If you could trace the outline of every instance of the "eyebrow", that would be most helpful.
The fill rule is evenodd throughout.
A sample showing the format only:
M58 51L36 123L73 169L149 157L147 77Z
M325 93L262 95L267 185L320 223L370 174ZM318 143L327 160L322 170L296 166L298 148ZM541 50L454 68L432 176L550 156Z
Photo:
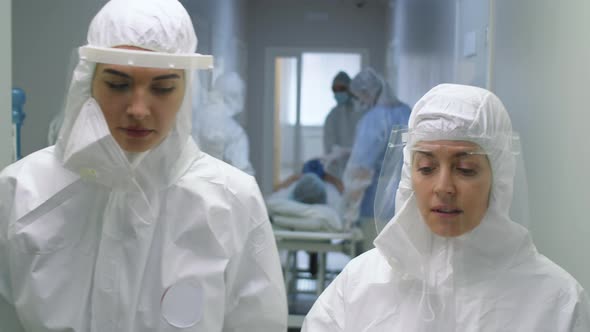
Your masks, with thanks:
M155 77L152 79L153 81L158 80L174 79L178 79L181 77L177 74L173 73L172 74L168 74Z
M455 158L459 158L467 156L472 155L472 153L465 151L461 151L456 153L451 157ZM434 157L434 155L432 152L428 151L419 150L415 150L416 153L419 153L428 157Z
M106 73L122 77L126 78L131 79L130 75L127 74L113 69L107 68L108 69L104 69L103 72Z
M429 157L433 157L434 156L432 152L425 151L419 150L415 150L415 153L418 153Z
M126 73L115 70L113 69L107 68L103 70L103 72L114 75L122 77L129 79L132 79L132 77ZM152 81L160 80L173 79L178 79L181 77L177 74L173 73L169 74L162 75L152 78Z

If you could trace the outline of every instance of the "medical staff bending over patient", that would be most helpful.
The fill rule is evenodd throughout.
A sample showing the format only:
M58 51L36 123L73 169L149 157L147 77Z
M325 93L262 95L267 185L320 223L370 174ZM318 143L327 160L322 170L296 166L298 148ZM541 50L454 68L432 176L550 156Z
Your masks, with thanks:
M519 201L519 197L513 197L517 156L514 152L512 126L507 112L499 99L489 91L475 87L445 84L434 88L418 101L411 114L405 145L391 147L403 153L401 172L393 172L393 177L401 173L399 188L383 199L395 200L395 216L386 225L375 240L376 248L351 261L319 298L305 319L303 331L314 332L330 331L495 332L501 331L554 332L590 331L590 311L586 293L574 278L536 250L528 230L510 217L511 201ZM381 178L386 182L382 188L398 180ZM396 153L388 153L395 160Z
M87 45L79 49L80 58L68 92L64 121L56 145L37 152L4 169L0 175L0 332L97 331L230 331L273 332L286 330L287 311L285 294L277 250L265 207L255 180L250 176L201 152L191 137L191 74L194 69L210 67L212 58L196 54L197 38L189 15L178 0L113 0L106 3L90 24Z
M362 246L358 252L363 252L373 248L372 243L376 236L374 225L373 209L378 180L380 175L389 137L392 130L407 127L410 114L410 108L395 97L386 81L371 68L367 67L355 76L351 83L351 91L359 100L363 108L369 109L367 113L363 116L357 126L353 147L345 169L342 181L344 185L344 190L341 211L345 224L349 227L353 225L359 226L363 234Z

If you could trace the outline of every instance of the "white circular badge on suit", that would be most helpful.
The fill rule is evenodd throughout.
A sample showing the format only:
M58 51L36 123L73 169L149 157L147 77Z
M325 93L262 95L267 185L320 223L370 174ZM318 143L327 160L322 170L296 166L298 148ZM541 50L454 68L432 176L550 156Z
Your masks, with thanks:
M204 294L202 288L196 284L186 281L177 283L171 286L164 292L161 305L162 309L162 316L171 326L179 328L188 328L197 324L201 319L203 311Z

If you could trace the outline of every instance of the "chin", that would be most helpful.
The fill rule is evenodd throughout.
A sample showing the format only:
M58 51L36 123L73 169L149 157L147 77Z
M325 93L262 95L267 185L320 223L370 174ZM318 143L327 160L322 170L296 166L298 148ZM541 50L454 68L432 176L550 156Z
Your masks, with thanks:
M445 227L444 225L432 225L434 226L429 225L429 229L435 234L442 237L449 238L458 237L467 233L472 230L471 229L463 228L458 228L454 225L450 225Z
M119 145L123 151L130 153L140 153L145 152L151 149L153 145L143 144L119 144Z
M138 140L136 141L124 139L120 140L115 139L115 140L121 148L123 151L131 153L138 153L145 152L151 149L155 146L158 144L153 143L151 139L150 141L144 140L145 141Z

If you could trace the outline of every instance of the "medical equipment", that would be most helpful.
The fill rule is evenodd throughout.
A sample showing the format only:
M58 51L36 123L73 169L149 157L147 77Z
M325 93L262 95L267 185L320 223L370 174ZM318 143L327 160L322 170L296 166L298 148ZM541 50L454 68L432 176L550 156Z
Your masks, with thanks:
M327 269L328 253L341 253L350 258L357 256L357 246L362 240L362 232L357 228L346 228L336 210L340 199L338 191L330 184L326 185L328 200L328 204L305 204L290 199L289 193L293 188L294 184L287 188L275 193L266 199L267 208L273 224L273 230L279 251L282 253L284 279L290 307L288 325L290 327L301 327L308 309L305 302L309 299L315 299L334 278L340 271ZM317 254L317 273L313 274L308 270L299 269L297 255L300 251Z
M23 107L26 101L26 94L22 89L18 88L12 88L12 121L15 127L15 147L16 160L21 159L21 128L26 117Z

